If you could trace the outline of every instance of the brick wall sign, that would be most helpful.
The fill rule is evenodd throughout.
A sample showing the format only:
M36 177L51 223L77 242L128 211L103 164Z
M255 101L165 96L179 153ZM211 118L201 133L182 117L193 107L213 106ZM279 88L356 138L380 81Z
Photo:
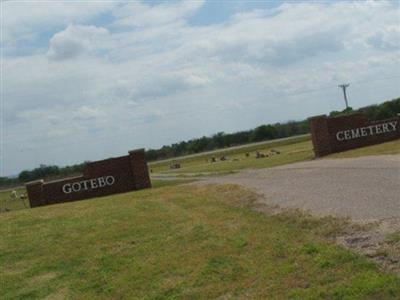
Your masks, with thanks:
M40 180L32 182L26 184L27 192L31 207L35 207L52 204L79 200L142 189L151 187L151 183L145 158L145 153L143 149L130 151L129 155L125 156L87 163L82 176L47 182Z
M320 157L333 153L370 145L377 144L400 138L400 114L396 117L390 119L382 120L374 122L370 122L365 114L361 113L356 113L345 116L329 117L324 115L313 117L309 119L311 133L315 156Z

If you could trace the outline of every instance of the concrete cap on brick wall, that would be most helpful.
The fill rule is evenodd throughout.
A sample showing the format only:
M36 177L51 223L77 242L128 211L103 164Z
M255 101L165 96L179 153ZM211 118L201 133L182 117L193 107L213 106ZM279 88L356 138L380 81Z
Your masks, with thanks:
M40 185L42 185L44 182L44 180L43 179L32 181L25 183L25 186Z
M327 118L327 115L323 114L322 115L318 115L307 118L310 120L318 118Z
M143 152L146 150L143 148L139 148L141 149L136 149L128 151L129 154L139 152Z
M340 114L335 116L329 117L333 119L336 118L343 118L355 116L362 116L366 118L367 118L367 115L365 113L356 111L351 111L353 112L348 112L344 114Z

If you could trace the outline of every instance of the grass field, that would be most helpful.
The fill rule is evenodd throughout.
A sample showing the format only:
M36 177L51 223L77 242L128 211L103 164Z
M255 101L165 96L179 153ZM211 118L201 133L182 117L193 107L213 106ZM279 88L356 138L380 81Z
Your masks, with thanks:
M169 170L170 161L157 162L149 164L153 175L171 175L175 176L196 175L224 174L247 168L260 168L269 167L310 159L313 157L311 141L309 136L304 136L293 139L247 146L238 148L228 149L218 152L218 154L207 154L190 157L177 158L175 161L181 164L181 169ZM269 155L269 157L256 159L256 151ZM271 148L282 152L278 155L271 155ZM226 157L227 161L219 161L222 156ZM216 158L217 162L211 162L212 157ZM247 152L250 157L245 157Z
M0 294L2 299L123 299L398 299L400 294L400 278L380 272L375 265L364 258L328 242L326 238L341 229L341 223L331 218L315 219L298 215L284 215L266 216L248 209L256 195L235 186L210 186L204 187L183 185L159 188L101 198L93 200L62 204L28 210L22 210L0 215Z
M22 200L11 200L11 190L6 190L4 191L0 191L0 213L5 211L5 209L10 210L15 210L24 209L28 207L29 207L29 202L26 198L23 203ZM24 188L18 188L14 190L16 190L18 194L25 193L26 193L26 189Z
M376 145L365 147L355 149L339 153L338 153L333 154L327 157L331 158L351 158L364 156L371 155L381 155L400 154L400 140L396 140L394 141L388 142Z
M20 200L11 200L11 190L6 190L4 191L0 191L0 212L12 211L29 208L30 207L28 198L24 201ZM191 180L183 179L179 179L175 180L152 180L152 188L156 188L187 183L191 182ZM26 193L26 188L16 188L17 194Z
M301 161L313 159L312 145L309 136L302 136L294 139L240 147L240 148L227 149L213 154L198 155L193 157L186 157L174 160L181 163L182 169L172 170L169 169L169 161L148 164L152 171L152 178L153 187L158 187L186 182L192 177L200 176L221 175L230 173L249 168L266 168ZM372 146L360 148L330 155L326 158L349 158L370 155L393 154L400 154L400 140L394 141ZM0 191L0 209L6 208L12 210L23 209L25 207L21 201L7 201L10 197L10 191ZM264 153L270 153L271 149L279 150L281 154L259 159L255 159L256 151ZM210 161L212 156L217 157L226 156L229 161L218 161L212 164ZM173 177L173 180L161 180L165 177ZM16 190L20 193L25 192L24 188ZM246 157L246 153L250 153L250 157Z
M314 159L314 154L312 148L312 144L309 136L304 136L295 139L275 142L236 149L228 149L217 154L219 155L211 154L199 155L195 157L184 158L174 160L182 165L180 169L170 170L169 166L170 162L151 163L149 167L153 170L152 175L156 177L159 176L173 176L177 177L207 175L220 175L230 173L249 168L265 168L307 160ZM348 158L369 155L392 154L400 154L400 140L394 141L372 146L365 147L347 151L327 156L327 158ZM256 151L266 154L270 154L270 156L265 158L255 159ZM219 158L224 155L229 159L225 161L211 162L211 157ZM279 150L282 153L278 155L271 155L271 149ZM246 157L246 153L249 153L249 157Z

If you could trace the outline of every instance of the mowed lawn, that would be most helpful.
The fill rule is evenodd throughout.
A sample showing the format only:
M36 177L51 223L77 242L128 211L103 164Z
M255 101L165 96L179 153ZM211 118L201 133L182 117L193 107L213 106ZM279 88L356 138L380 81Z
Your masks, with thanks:
M302 136L294 139L272 142L265 144L261 144L245 146L238 149L234 148L228 148L225 150L217 153L200 155L193 157L176 158L174 161L179 162L182 168L170 170L170 161L158 162L149 163L149 167L152 171L152 175L167 175L176 176L195 175L224 174L233 172L247 168L264 168L306 160L312 159L313 155L312 148L312 144L309 136ZM269 156L268 157L256 159L256 151ZM273 149L279 151L281 154L274 154L270 151ZM227 159L224 161L220 160L223 155ZM211 162L212 157L216 158L216 162Z
M393 141L375 145L371 146L358 148L343 152L333 154L327 157L330 158L351 158L372 155L385 155L400 154L400 139Z
M314 159L312 143L309 136L303 136L291 140L279 141L270 143L263 145L250 146L231 150L227 149L223 152L216 154L207 154L189 158L176 159L175 161L181 164L181 168L171 170L169 167L170 162L155 162L150 164L149 167L152 171L153 176L161 175L175 176L179 177L205 175L220 175L235 172L244 169L265 168L302 161ZM330 155L326 158L349 158L369 155L400 154L400 140L360 148ZM268 157L256 159L256 151L269 155ZM271 153L271 149L278 150L281 154L275 154ZM226 161L218 160L223 156L227 157ZM212 157L216 158L217 162L211 162ZM245 156L248 152L249 156Z
M20 187L13 189L0 190L0 213L6 213L12 211L30 208L30 204L28 199L23 200L19 199L16 200L11 198L12 190L16 191L18 195L26 194L27 192L25 187ZM175 180L152 180L152 184L153 188L155 188L191 182L193 180L187 179L179 179Z
M12 190L16 190L18 194L19 195L25 193L26 195L26 189L24 188L19 187L14 189L0 190L0 213L4 212L6 210L15 210L24 209L30 207L28 198L23 200L19 199L15 200L16 199L11 199L11 194Z
M170 170L169 167L170 162L152 163L148 167L153 170L152 176L163 175L177 177L177 180L152 180L153 186L157 187L185 182L191 178L184 178L199 175L221 175L246 169L253 168L265 168L313 159L312 145L308 136L296 138L295 139L263 145L250 146L231 150L227 149L214 157L226 156L229 161L219 161L211 164L210 160L213 155L202 155L191 158L176 159L176 161L181 163L182 169ZM381 155L400 154L400 140L396 140L391 142L355 149L327 156L326 158L350 158L368 155ZM8 209L13 210L23 209L29 206L28 200L23 201L10 201L11 190L0 191L0 210ZM263 153L271 153L271 149L279 150L281 154L259 159L255 159L256 151ZM17 194L26 193L25 188L17 188ZM246 153L249 153L250 157L246 157Z
M341 229L341 222L332 218L317 219L291 214L269 216L249 209L257 196L237 186L205 186L182 185L164 187L89 200L11 212L0 215L0 299L131 299L400 299L400 278L380 272L375 265L364 258L328 242L328 237Z

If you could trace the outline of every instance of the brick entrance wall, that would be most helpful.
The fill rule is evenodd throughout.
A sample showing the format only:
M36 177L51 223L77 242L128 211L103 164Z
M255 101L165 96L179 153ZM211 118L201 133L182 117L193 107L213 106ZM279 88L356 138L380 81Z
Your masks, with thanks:
M137 190L151 187L151 183L148 170L147 164L145 160L145 153L143 149L130 151L129 155L125 156L87 163L82 176L47 182L40 180L32 182L26 184L27 192L31 207L35 207L52 204L80 200Z
M377 144L393 140L400 138L400 114L396 117L384 120L380 120L375 122L370 122L365 114L361 113L355 113L346 116L328 117L325 115L313 117L309 119L311 135L315 154L316 157L324 156L332 153L344 151L365 146Z

